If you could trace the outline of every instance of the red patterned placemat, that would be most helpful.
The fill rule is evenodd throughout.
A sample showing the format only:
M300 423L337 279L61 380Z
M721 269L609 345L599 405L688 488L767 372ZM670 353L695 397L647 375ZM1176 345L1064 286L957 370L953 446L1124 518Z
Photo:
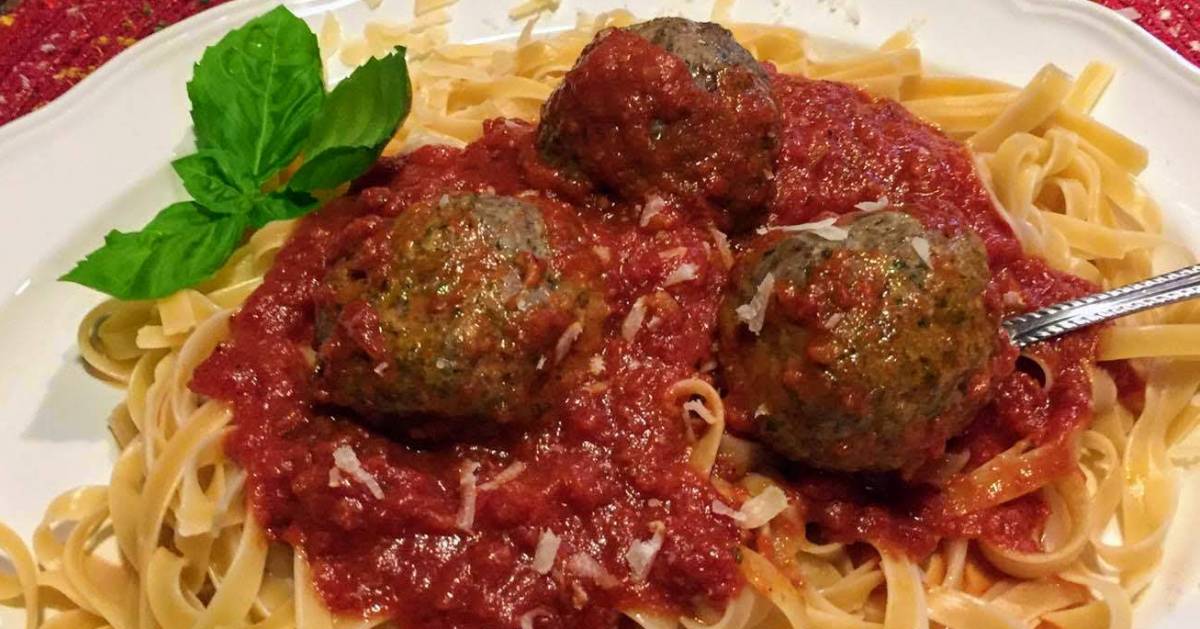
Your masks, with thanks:
M0 0L0 126L53 100L109 59L138 40L175 22L228 0L8 0ZM1200 0L1097 0L1106 6L1119 10L1194 63L1200 65Z
M8 122L53 100L109 59L138 40L169 25L226 0L18 0L19 4L4 11L0 18L0 125Z

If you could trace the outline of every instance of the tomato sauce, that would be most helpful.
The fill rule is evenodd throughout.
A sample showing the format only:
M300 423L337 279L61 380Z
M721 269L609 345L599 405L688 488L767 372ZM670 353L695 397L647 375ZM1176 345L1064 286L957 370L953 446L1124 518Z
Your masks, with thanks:
M687 614L699 600L719 608L745 585L738 566L738 547L748 539L729 517L712 512L718 491L688 465L689 439L677 400L667 399L671 385L690 376L712 380L716 314L729 273L712 235L711 208L689 213L690 205L668 194L664 209L649 221L639 220L643 208L587 192L538 158L533 124L515 120L492 120L480 139L463 149L432 146L382 161L344 196L301 222L260 286L231 321L231 335L194 374L194 391L233 403L237 423L226 450L248 473L248 502L272 538L294 546L306 557L325 602L338 613L400 617L411 628L518 627L523 616L539 627L616 627L619 609L640 608ZM547 415L532 427L474 441L427 448L401 443L365 429L348 411L327 408L314 401L314 300L346 229L364 216L395 217L411 204L458 190L510 195L534 191L575 203L598 258L609 312L600 351L573 364ZM910 116L897 104L871 98L852 87L771 74L781 122L774 194L766 221L786 224L803 222L822 212L851 212L855 203L880 199L912 204L925 224L949 231L972 229L987 243L996 295L1006 296L1005 311L1022 311L1094 289L1026 257L978 181L966 150ZM921 555L945 535L989 538L1017 548L1031 548L1046 516L1046 506L1033 495L962 517L948 516L934 487L905 485L896 479L785 470L784 479L824 538L869 542ZM1087 421L1090 389L1086 367L1094 360L1095 336L1086 332L1036 349L1054 377L1048 389L1017 369L999 384L993 402L952 446L970 453L968 469L1021 439L1058 444ZM464 531L457 519L463 504L462 470L471 461L483 485L517 462L523 471L500 486L478 488L472 528ZM330 483L335 449L348 445L383 492L378 498L361 482ZM625 556L632 543L649 539L661 530L665 540L644 580L635 578ZM562 539L553 568L546 575L533 570L532 558L544 530ZM606 576L584 576L567 568L569 557L592 557ZM630 340L621 328L635 303L646 309L644 321ZM592 89L653 89L650 85L599 84ZM1069 467L1037 471L1046 478L1072 472ZM625 83L655 79L634 72ZM670 282L686 266L686 280Z

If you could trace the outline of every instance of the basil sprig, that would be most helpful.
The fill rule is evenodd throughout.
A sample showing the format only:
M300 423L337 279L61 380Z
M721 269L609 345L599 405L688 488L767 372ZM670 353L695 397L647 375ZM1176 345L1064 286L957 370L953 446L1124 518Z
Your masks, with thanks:
M248 229L258 228L269 222L302 216L320 205L312 192L333 189L367 171L408 113L412 96L403 47L381 59L371 59L326 94L316 37L303 21L281 6L232 31L204 52L187 86L197 151L171 163L192 200L171 204L138 232L110 231L102 247L92 252L62 278L125 300L160 298L203 281L218 270L245 238ZM305 160L286 185L269 191L279 172L303 154Z

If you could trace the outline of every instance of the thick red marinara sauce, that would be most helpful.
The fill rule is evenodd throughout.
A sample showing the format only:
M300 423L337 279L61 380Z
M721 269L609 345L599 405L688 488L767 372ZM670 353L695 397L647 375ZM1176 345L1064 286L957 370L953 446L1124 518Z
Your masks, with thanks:
M316 583L329 606L338 612L401 617L411 627L518 627L521 617L536 612L535 627L613 627L619 623L619 609L644 608L684 614L701 600L720 607L743 585L735 556L743 537L731 519L711 512L716 490L688 465L689 443L680 414L681 400L668 399L667 390L712 360L712 329L725 271L705 226L678 221L669 230L578 208L598 257L612 317L604 323L601 350L575 361L548 414L533 427L480 441L418 450L367 431L347 413L314 405L313 367L305 357L314 340L314 295L349 226L361 215L394 216L415 201L458 190L516 194L531 188L518 164L532 147L533 126L515 121L493 121L480 140L463 150L432 146L381 163L352 193L302 221L259 288L232 320L232 336L197 371L192 386L198 392L234 403L237 429L226 444L230 455L248 470L249 502L272 536L297 547L311 562ZM460 481L464 462L478 462L477 479L483 485L517 462L525 468L506 484L478 490L472 529L466 532L457 521L464 496ZM329 483L335 448L348 444L384 492L379 499L360 483ZM634 542L651 540L660 529L664 542L644 579L636 579L625 556ZM545 575L533 570L533 557L543 530L562 538L553 568ZM639 297L647 307L645 321L632 340L621 334L622 319ZM594 558L608 577L581 576L567 565L575 554ZM667 278L683 264L692 269L689 281L668 285Z

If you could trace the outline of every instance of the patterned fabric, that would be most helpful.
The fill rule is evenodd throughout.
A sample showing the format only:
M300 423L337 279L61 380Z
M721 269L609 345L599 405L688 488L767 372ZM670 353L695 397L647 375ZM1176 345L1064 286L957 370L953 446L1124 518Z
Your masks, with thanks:
M182 19L228 0L0 0L0 126L53 100L109 59L138 40ZM1200 0L1096 0L1132 19L1192 62L1200 65Z

